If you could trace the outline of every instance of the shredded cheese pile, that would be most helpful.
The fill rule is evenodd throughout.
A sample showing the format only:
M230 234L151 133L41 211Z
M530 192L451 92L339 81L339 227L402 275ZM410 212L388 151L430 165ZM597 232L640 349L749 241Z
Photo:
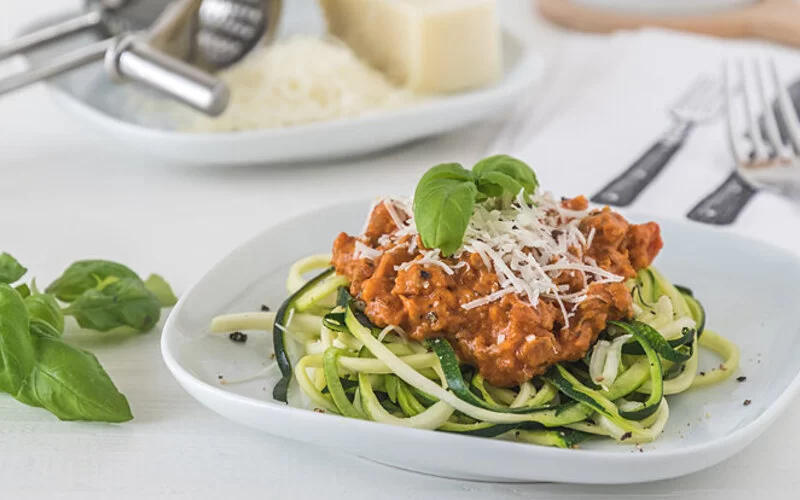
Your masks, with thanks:
M252 54L238 64L218 75L231 88L231 100L226 111L217 119L194 113L183 128L196 132L222 132L282 127L360 115L370 111L400 107L414 100L413 92L396 87L381 73L360 60L345 44L333 39L322 39L304 35L280 42Z
M567 327L577 305L588 297L589 284L622 281L622 277L602 269L592 258L585 255L594 237L594 231L585 236L579 229L580 220L590 212L565 209L550 193L536 193L529 204L520 195L510 208L500 210L483 204L476 205L461 248L451 259L443 258L439 250L416 249L417 238L410 239L409 251L416 258L397 267L398 272L414 265L440 267L450 276L459 268L469 266L465 260L451 266L452 259L459 259L467 252L479 255L487 267L498 275L500 290L461 305L468 310L491 303L510 293L517 294L535 307L541 298L553 299L560 307ZM384 204L398 229L391 234L382 236L379 242L382 246L410 235L417 235L410 200L386 198L375 202ZM563 272L578 273L583 289L570 291L568 285L558 285L556 281ZM373 260L383 253L360 242L356 246L356 257Z

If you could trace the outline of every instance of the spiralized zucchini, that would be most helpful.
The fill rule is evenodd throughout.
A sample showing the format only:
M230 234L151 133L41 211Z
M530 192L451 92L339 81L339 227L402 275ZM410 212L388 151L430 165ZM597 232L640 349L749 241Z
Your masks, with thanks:
M347 291L345 280L329 269L308 282L302 276L310 271L329 266L329 256L312 256L293 265L286 285L292 295L277 313L249 313L215 318L211 331L273 330L276 353L284 378L275 389L275 399L285 401L291 378L311 407L327 412L394 425L486 437L497 437L548 446L574 447L588 438L600 436L627 443L642 443L657 440L668 420L670 410L665 396L723 381L733 374L739 362L739 350L733 343L705 328L705 311L688 289L675 287L654 268L642 270L627 284L633 298L635 317L629 321L611 322L584 361L555 365L545 374L512 389L491 386L477 373L460 365L451 345L444 339L432 339L422 343L407 339L397 328L374 328ZM723 360L718 369L697 375L700 348L714 352ZM292 362L291 345L302 351Z

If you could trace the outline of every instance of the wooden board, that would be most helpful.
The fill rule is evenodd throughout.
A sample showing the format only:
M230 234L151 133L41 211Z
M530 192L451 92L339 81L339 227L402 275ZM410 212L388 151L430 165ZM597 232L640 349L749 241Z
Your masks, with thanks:
M764 0L754 5L712 14L681 17L655 17L640 15L619 13L578 5L572 0L535 0L541 15L554 23L574 30L604 33L646 27L655 27L728 38L760 38L795 46L800 46L800 5L793 0Z

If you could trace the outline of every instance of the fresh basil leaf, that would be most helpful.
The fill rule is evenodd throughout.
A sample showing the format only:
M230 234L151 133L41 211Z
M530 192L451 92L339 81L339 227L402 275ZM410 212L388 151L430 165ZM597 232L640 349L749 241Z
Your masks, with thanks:
M40 294L36 295L31 295L25 298L24 301L31 323L35 319L40 320L50 325L57 331L59 335L63 333L64 329L64 316L60 306L52 295L46 294Z
M130 327L139 332L146 332L151 330L159 320L161 307L158 298L146 288L143 282L137 278L128 277L120 279L100 289L93 289L87 290L76 299L64 312L73 316L81 327L105 332L120 327Z
M32 294L36 295L41 294L36 282L36 278L32 278L31 281L29 288L30 288L30 294Z
M413 207L416 226L426 248L439 248L444 256L451 255L460 247L474 207L477 191L472 173L457 164L444 164L432 168L422 177L415 191Z
M29 285L24 283L23 283L14 287L15 290L23 299L29 297L31 294L31 289Z
M35 348L33 339L29 332L29 319L25 304L20 295L7 284L0 284L0 390L15 395L20 391L26 378L35 365Z
M515 179L501 172L491 171L483 174L478 180L478 191L489 197L501 197L505 195L512 197L516 196L525 189L523 185Z
M151 274L145 281L145 287L158 298L161 307L172 307L177 303L177 299L171 287L162 276L155 274Z
M51 323L38 318L30 318L30 331L34 338L34 339L39 336L47 336L55 338L62 338L63 331L58 331Z
M104 260L86 260L73 263L59 278L46 288L46 292L54 295L61 301L70 303L75 300L85 292L96 287L100 283L109 278L134 278L139 279L138 275L128 267L118 263Z
M37 363L18 398L22 402L46 409L62 420L74 420L116 422L125 422L133 418L127 399L120 393L107 373L93 354L73 347L48 333L40 334L36 332Z
M496 155L484 159L477 163L472 170L477 182L479 191L489 197L498 197L505 194L513 196L517 196L523 189L526 195L532 194L538 186L538 181L534 172L528 165L517 159L507 155Z
M0 256L0 283L12 284L21 278L28 270L20 264L14 257L4 251Z
M430 169L423 175L418 184L425 184L438 179L446 179L464 181L473 181L474 177L473 172L464 168L460 163L447 163L435 166Z

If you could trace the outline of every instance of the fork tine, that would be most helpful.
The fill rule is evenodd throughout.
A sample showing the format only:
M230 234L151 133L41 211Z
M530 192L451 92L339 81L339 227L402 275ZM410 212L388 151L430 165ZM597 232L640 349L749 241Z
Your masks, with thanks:
M800 153L800 119L793 103L786 88L782 83L774 58L770 58L770 68L772 75L773 82L776 88L778 105L784 123L788 132L789 138L794 146L795 154Z
M788 152L786 145L781 137L773 105L767 97L766 88L763 72L763 63L756 57L753 61L753 69L756 79L756 84L763 110L764 123L770 144L776 156L785 158Z
M734 96L735 90L735 82L730 60L726 60L723 67L726 105L727 109L727 135L730 147L738 164L746 164L749 160L748 154L744 147L743 140L740 139L738 131L736 130L734 113L735 107Z
M758 121L758 116L753 104L753 93L750 87L750 83L746 75L744 62L740 59L737 66L739 77L742 83L743 97L748 126L747 134L752 144L754 156L751 161L758 163L764 162L769 159L769 152L761 132Z

